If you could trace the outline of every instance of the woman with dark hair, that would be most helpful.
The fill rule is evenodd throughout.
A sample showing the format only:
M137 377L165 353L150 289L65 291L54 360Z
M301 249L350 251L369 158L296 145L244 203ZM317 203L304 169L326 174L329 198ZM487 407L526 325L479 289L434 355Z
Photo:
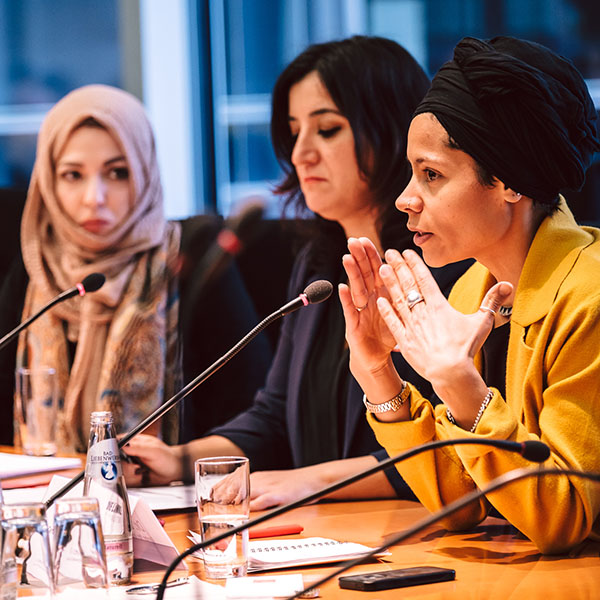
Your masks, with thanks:
M408 225L427 265L436 266L471 257L477 261L457 282L447 302L421 259L412 251L387 251L383 266L374 245L362 239L344 259L350 286L340 286L353 373L365 392L368 419L381 444L392 454L433 440L463 437L504 439L513 441L540 440L551 448L546 467L600 472L600 420L597 403L600 392L600 283L600 230L577 225L560 191L581 188L594 153L600 150L596 111L583 79L570 62L536 43L501 36L488 42L466 37L455 48L454 59L442 67L415 113L408 135L408 157L414 174L395 206L408 216ZM472 528L494 508L546 553L565 552L589 536L600 540L600 490L597 485L579 477L550 476L525 479L499 490L446 519L450 529ZM523 457L477 445L445 447L396 466L424 506L433 511L513 469L529 466ZM389 359L389 349L396 346L420 376L429 381L442 404L434 407L418 384L398 371Z
M346 280L341 264L347 236L371 236L381 253L386 245L411 246L405 228L406 217L393 209L394 199L408 182L409 174L405 158L406 133L411 114L428 88L428 79L414 59L394 41L374 37L356 37L346 40L313 45L301 54L282 72L274 88L272 110L272 136L275 152L287 175L278 190L290 202L315 214L311 239L297 259L289 287L290 298L298 294L312 281L324 278L336 282ZM386 456L366 425L360 406L360 390L349 371L342 312L338 301L331 300L286 317L265 388L258 393L252 407L206 437L171 449L147 437L134 438L126 452L137 456L151 469L150 478L157 483L181 478L189 476L193 458L209 455L228 454L249 456L252 469L252 509L281 504L361 470ZM380 474L339 492L338 497L414 496L392 468L387 475ZM401 372L415 376L398 354L394 360ZM131 472L130 481L137 481Z
M326 242L331 238L345 246L343 228L337 220L328 219L327 215L309 205L310 197L303 189L292 157L297 135L290 129L289 106L290 89L310 74L315 73L326 89L334 105L347 120L353 134L355 155L359 173L368 183L372 206L377 209L377 237L381 237L383 247L389 247L388 242L410 244L405 228L406 218L398 213L390 200L404 188L409 178L410 169L405 159L406 135L411 117L411 107L416 107L429 85L429 79L406 50L393 41L382 38L357 36L343 41L313 45L300 54L280 75L273 89L272 104L271 134L274 151L285 175L277 190L285 199L286 205L295 207L299 214L307 213L307 207L315 214L322 240ZM369 66L359 75L361 65Z

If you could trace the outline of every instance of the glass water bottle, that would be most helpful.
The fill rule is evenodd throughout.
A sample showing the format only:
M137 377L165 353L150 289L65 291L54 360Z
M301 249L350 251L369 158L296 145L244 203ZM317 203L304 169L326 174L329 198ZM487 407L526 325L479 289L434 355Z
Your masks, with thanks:
M125 482L120 461L120 455L114 427L112 414L109 410L91 413L91 425L84 480L84 495L98 497L101 520L105 543L109 579L112 585L129 584L133 569L133 545L130 510Z

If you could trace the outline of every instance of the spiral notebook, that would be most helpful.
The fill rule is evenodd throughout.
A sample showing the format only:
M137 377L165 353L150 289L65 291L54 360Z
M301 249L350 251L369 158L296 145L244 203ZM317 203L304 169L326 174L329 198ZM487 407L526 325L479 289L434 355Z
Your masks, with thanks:
M318 537L281 540L258 540L249 542L249 562L248 571L251 572L336 562L357 558L370 552L372 548L361 544L350 542L342 542L331 539ZM195 544L201 541L200 535L191 531L189 537ZM375 557L389 555L389 552L380 552ZM197 557L201 557L201 553L197 553Z

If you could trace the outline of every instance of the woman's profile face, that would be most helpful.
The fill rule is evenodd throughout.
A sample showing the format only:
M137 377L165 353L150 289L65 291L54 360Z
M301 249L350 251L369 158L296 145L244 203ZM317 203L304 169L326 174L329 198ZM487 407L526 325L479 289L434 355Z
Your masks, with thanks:
M295 139L291 159L294 166L308 207L324 218L337 221L342 224L350 219L355 219L360 215L369 213L374 209L368 183L360 171L356 160L354 136L349 122L334 103L317 73L313 71L289 89L289 122L291 134Z
M55 191L58 201L66 214L78 225L89 232L100 235L108 234L121 224L133 207L134 197L127 161L120 147L111 135L104 128L83 126L73 131L56 162L55 177Z
M467 258L475 258L486 265L486 256L497 256L513 222L513 212L504 185L498 182L493 187L485 186L479 181L474 159L463 151L450 147L448 134L432 113L425 113L416 116L411 123L408 136L407 155L412 168L412 175L409 184L396 201L396 207L408 214L408 228L415 232L414 243L422 248L423 256L428 265L436 267Z

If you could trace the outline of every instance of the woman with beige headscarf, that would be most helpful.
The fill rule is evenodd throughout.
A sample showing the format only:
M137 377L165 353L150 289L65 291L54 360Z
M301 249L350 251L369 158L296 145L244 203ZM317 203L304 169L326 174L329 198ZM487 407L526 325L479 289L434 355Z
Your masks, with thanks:
M180 241L180 224L166 222L163 214L162 193L152 131L140 102L126 92L96 84L76 90L59 102L48 114L39 133L37 155L23 216L21 235L23 259L30 278L22 317L30 316L61 291L93 272L104 273L107 281L98 292L65 302L48 312L20 335L16 366L52 365L57 370L61 406L59 428L61 447L85 448L91 410L112 410L119 424L133 423L163 401L163 394L173 392L179 371L176 354L177 302L173 272Z
M59 377L59 441L61 449L86 449L90 413L94 410L112 410L119 431L128 430L181 387L181 365L177 329L179 306L178 277L181 223L166 221L163 212L163 200L152 129L141 102L124 91L102 85L93 85L74 90L55 105L44 120L39 134L36 159L21 225L22 259L29 277L21 319L29 317L60 292L94 272L104 273L106 282L99 291L57 305L19 335L15 367L45 365L55 367ZM162 425L163 438L177 441L173 410ZM158 434L158 424L146 431ZM247 396L248 403L254 390L249 388ZM198 371L209 363L197 365Z

